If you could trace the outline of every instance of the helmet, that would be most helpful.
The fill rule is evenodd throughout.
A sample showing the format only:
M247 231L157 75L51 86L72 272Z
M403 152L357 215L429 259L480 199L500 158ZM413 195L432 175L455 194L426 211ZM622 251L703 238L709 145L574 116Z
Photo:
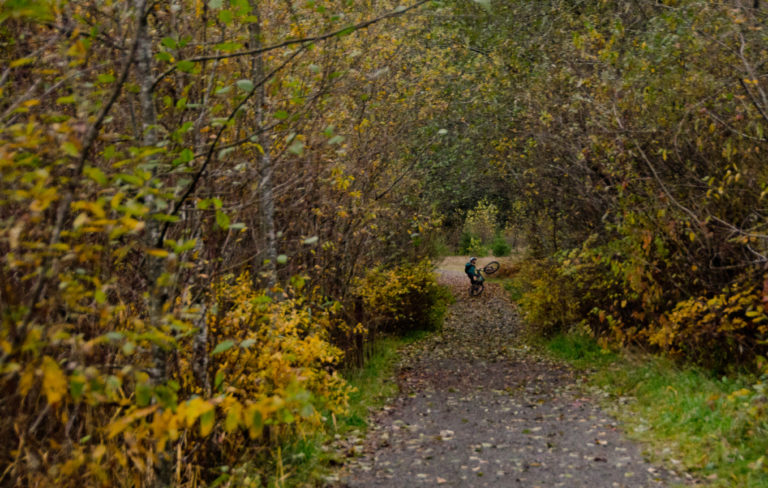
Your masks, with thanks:
M476 261L478 259L475 257L470 257L469 261L472 262L472 261Z

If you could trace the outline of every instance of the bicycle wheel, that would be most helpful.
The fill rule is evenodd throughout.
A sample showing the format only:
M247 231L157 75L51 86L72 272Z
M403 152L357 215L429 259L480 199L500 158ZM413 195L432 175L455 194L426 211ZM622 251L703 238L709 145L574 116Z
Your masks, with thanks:
M481 295L484 289L484 286L482 282L478 282L471 285L469 290L470 296L477 296Z
M492 274L499 270L500 265L498 261L493 261L489 263L483 268L483 271L487 274Z

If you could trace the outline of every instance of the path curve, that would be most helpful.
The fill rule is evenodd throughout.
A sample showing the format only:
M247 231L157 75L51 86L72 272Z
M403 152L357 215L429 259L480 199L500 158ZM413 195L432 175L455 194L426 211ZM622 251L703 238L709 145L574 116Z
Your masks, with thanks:
M450 287L457 299L448 312L443 331L406 348L399 369L398 377L401 393L392 403L375 414L362 456L349 460L341 487L434 487L660 487L680 484L684 481L672 472L649 464L644 458L639 447L624 438L616 422L580 392L578 374L542 357L538 357L519 340L520 328L518 317L504 290L494 284L487 284L484 294L478 298L467 297L467 279L461 271L440 272L440 282Z

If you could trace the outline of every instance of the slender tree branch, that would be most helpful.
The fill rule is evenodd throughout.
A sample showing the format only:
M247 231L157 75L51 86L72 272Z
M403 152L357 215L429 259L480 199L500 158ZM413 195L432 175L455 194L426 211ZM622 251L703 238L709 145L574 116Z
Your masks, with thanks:
M70 180L66 194L60 202L57 209L56 218L49 242L49 248L59 242L64 223L74 196L76 188L80 181L85 163L97 137L104 120L122 91L122 88L126 81L135 57L139 43L138 34L131 47L130 51L124 59L123 69L109 99L103 107L96 120L88 129L82 149L75 168L74 174ZM20 340L33 315L36 303L38 303L43 290L47 273L40 270L23 324L14 339ZM142 8L138 10L137 21L137 31L147 14L146 3L142 2ZM44 270L51 265L50 257L42 268Z
M177 215L187 198L192 194L213 158L218 143L228 123L235 115L253 96L259 88L276 74L288 65L297 55L307 49L308 45L303 45L288 57L284 62L269 73L263 79L256 83L252 89L231 112L226 120L219 129L213 142L209 145L204 162L185 191L175 205L170 214L172 216ZM165 236L170 225L170 222L165 222L157 242L156 246L161 247Z
M366 21L321 35L284 41L280 43L270 46L231 53L209 55L194 57L178 61L202 62L212 60L217 60L262 54L274 50L299 44L305 47L310 44L317 42L322 41L347 33L355 32L366 28L381 21L402 15L424 4L431 0L421 0L416 3L408 7L404 7L396 9L388 13ZM172 73L178 68L176 64L157 77L153 85L153 89L163 79Z

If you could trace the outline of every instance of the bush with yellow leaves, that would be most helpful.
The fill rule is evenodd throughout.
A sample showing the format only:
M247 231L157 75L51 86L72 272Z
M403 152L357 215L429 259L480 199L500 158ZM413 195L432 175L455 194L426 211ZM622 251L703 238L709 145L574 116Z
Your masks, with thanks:
M282 443L297 436L310 436L324 429L323 414L344 412L347 402L348 385L334 370L343 353L328 341L328 330L338 325L332 317L333 304L326 309L316 305L312 292L304 289L304 279L294 279L290 290L276 291L279 300L253 288L248 274L217 281L211 290L212 306L206 313L196 312L201 321L198 328L177 319L175 334L167 338L167 347L154 347L154 355L164 356L165 380L158 380L150 365L153 347L160 342L134 330L137 319L126 316L127 323L88 342L77 341L78 351L88 355L91 365L63 368L52 355L56 350L18 367L17 394L6 398L21 408L13 418L20 433L19 443L1 451L9 474L29 486L142 486L151 484L202 484L216 476L211 467L232 466L244 460L267 456ZM263 486L271 473L254 470L251 477ZM8 386L15 371L4 371L3 381ZM37 442L34 436L45 435L46 446ZM103 357L109 364L100 364L95 361Z
M753 361L756 357L765 355L768 336L768 316L763 301L763 290L746 277L745 277L711 297L695 297L678 302L673 310L661 317L659 321L652 324L647 333L648 341L673 356L686 358L705 367L719 370Z
M690 298L682 298L679 290L668 290L661 279L668 254L663 252L662 244L639 245L629 237L594 246L588 241L581 247L547 261L531 260L526 262L520 275L525 293L520 302L524 316L533 329L543 335L566 331L577 325L589 332L604 346L623 346L634 344L659 350L671 356L717 370L754 364L754 360L765 355L768 342L768 316L764 301L765 292L758 274L746 274L735 279L732 285L715 294L706 294L702 291Z
M428 260L423 260L416 264L405 264L388 269L378 268L371 270L364 278L357 281L354 291L362 300L366 322L369 328L374 327L383 332L402 334L417 329L433 330L440 327L449 297L448 292L437 284L433 271L433 264Z

